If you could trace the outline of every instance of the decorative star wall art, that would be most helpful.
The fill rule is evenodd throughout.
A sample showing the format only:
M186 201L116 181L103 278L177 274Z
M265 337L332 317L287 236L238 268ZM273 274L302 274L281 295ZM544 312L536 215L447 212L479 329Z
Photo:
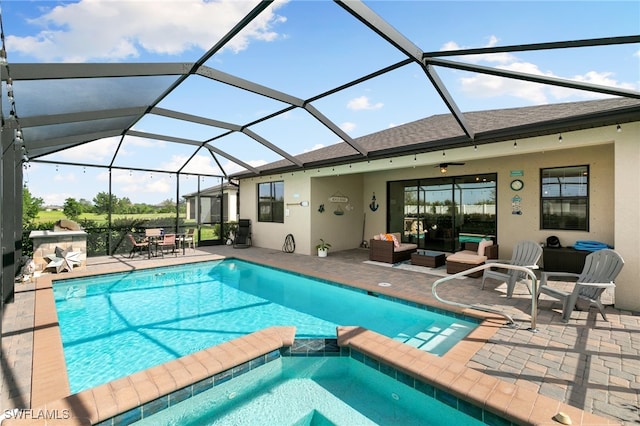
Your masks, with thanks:
M46 268L54 268L57 273L73 270L74 266L81 266L84 259L84 253L77 251L69 251L64 250L59 247L55 247L55 253L44 256L49 260Z

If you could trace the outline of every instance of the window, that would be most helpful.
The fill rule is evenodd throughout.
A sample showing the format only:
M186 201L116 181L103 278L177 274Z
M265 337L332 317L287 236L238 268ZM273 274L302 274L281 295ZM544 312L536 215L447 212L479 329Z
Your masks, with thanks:
M275 182L259 183L258 186L258 222L273 222L284 223L284 182L280 181Z
M588 188L589 166L577 166L541 169L541 229L576 230L588 231L589 217L589 193Z

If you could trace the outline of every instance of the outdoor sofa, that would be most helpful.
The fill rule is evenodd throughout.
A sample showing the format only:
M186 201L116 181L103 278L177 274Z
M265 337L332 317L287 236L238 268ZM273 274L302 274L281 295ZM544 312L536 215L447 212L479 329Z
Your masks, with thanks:
M369 260L388 263L396 263L407 260L410 260L411 254L417 251L418 246L415 244L401 242L401 233L385 233L375 235L370 241Z

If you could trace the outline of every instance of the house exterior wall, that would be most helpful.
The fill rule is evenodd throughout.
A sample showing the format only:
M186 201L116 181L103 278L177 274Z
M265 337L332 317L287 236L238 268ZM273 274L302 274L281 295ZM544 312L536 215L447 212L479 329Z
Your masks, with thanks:
M621 253L625 261L625 265L616 282L615 303L617 308L640 312L640 169L640 123L632 123L623 125L623 131L617 136L615 147L615 185L614 192L616 202L614 216L615 229L614 233L616 246L616 250Z
M310 253L315 255L315 247L321 238L332 245L330 251L349 249L359 246L362 240L364 215L363 190L363 174L358 174L311 178L312 193L311 230L311 242ZM348 198L348 202L334 202L329 199L333 196L343 196ZM320 212L318 207L324 204L324 212ZM340 212L344 214L335 214Z
M277 175L241 180L239 193L240 199L240 217L244 219L250 219L252 224L252 245L267 248L280 250L284 244L287 234L293 234L296 245L295 253L309 254L308 248L310 244L310 212L312 207L303 207L298 204L303 201L310 201L311 188L310 183L310 173L296 172L292 174ZM285 214L284 223L258 222L257 191L258 183L284 181L285 199Z
M613 170L613 143L604 145L592 146L555 151L551 153L533 153L473 161L466 161L465 166L451 166L446 174L451 176L472 175L476 173L497 173L497 203L498 225L497 237L502 256L508 258L516 241L525 239L544 242L549 235L557 235L564 246L573 245L576 240L595 240L614 245L614 228L612 219L614 214ZM590 165L590 228L588 232L574 231L540 230L540 168L582 165ZM437 177L441 175L438 169L431 166L417 166L408 169L373 172L365 177L364 191L368 194L375 192L380 208L375 212L370 213L371 219L367 224L367 235L397 230L386 230L387 206L386 182L390 181L423 178ZM523 171L523 177L517 177L525 182L524 188L517 192L511 190L509 184L514 177L509 176L512 170ZM522 216L512 214L511 199L517 194L521 199Z
M464 161L464 166L450 166L447 175L456 176L490 173L497 173L498 240L501 258L509 258L514 245L518 240L529 239L543 243L549 235L557 235L564 246L572 245L578 240L596 240L613 246L625 258L625 266L617 281L616 307L640 311L640 292L636 280L640 273L640 166L640 123L627 123L619 134L614 126L564 133L562 143L555 135L518 140L516 149L513 141L479 146L476 151L473 146L447 150L444 157L441 152L428 153L299 172L277 175L274 180L284 180L286 203L296 200L310 200L310 208L291 207L284 224L264 224L256 222L256 182L269 181L268 177L241 180L241 215L245 218L249 212L254 220L254 245L280 249L287 233L293 233L297 244L296 253L315 254L314 247L320 237L333 244L332 250L356 248L362 241L362 228L364 219L364 239L368 241L374 234L387 231L387 181L441 176L437 163ZM589 165L589 231L540 230L540 168ZM353 209L340 216L333 215L335 205L327 200L334 192L348 196ZM523 189L515 193L510 187L511 171L522 171ZM511 214L511 199L516 194L521 197L522 215ZM369 208L374 192L379 207L375 212ZM320 203L326 205L324 214L317 211Z

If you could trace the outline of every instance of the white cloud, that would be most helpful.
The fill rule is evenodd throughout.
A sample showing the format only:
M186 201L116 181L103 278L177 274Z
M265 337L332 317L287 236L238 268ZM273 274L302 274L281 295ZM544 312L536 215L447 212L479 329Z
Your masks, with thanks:
M465 55L463 58L464 62L471 63L487 62L495 64L508 64L516 61L516 57L509 53L503 52L505 53L497 53L477 55ZM467 49L471 47L467 46L461 46L454 41L449 41L442 46L440 50L444 51ZM492 34L488 39L487 43L481 47L485 48L494 47L498 44L499 39Z
M171 180L176 178L163 173L140 172L117 169L112 169L112 181L114 185L113 193L120 198L128 197L133 202L140 202L140 194L165 194L160 197L164 199L174 197L175 189L175 183ZM97 181L108 181L108 173L105 172L97 176Z
M443 51L445 51L458 50L462 48L455 42L453 41L448 41L442 46L440 50Z
M220 169L210 155L197 154L185 167L183 171L189 173L218 174L217 175L222 173ZM183 156L174 155L171 160L162 164L163 169L176 170L184 165L188 158Z
M54 182L69 183L73 183L77 182L77 176L73 173L67 173L57 172L53 177Z
M349 132L355 129L358 126L354 123L350 122L344 122L339 126L343 131L348 132Z
M507 78L478 73L470 76L460 78L461 89L466 95L477 98L495 98L501 96L509 96L524 99L535 104L545 104L555 100L565 100L572 98L593 99L607 97L607 95L589 91L583 91ZM636 90L634 84L616 81L613 77L613 73L606 72L589 71L581 75L576 75L569 77L557 75L549 71L543 72L537 64L521 60L509 52L483 55L469 55L464 57L464 62L475 63L487 63L500 69L537 76L566 79L598 85ZM441 50L452 50L461 48L456 42L451 41L442 46ZM485 47L497 46L498 38L491 35Z
M489 98L501 96L511 96L526 99L536 104L543 104L548 102L547 91L544 85L532 83L524 81L483 74L475 74L470 77L461 78L462 89L464 93L470 96L478 98ZM500 69L527 73L535 75L545 75L534 64L526 63L513 63L513 64L497 67Z
M82 0L76 3L61 4L49 9L40 17L30 20L29 23L42 29L37 35L24 37L8 36L6 42L10 49L36 58L42 61L82 62L92 60L119 60L138 57L144 52L169 55L177 55L194 48L206 51L238 22L255 4L247 1L223 0L212 1L198 0L164 1L159 4L156 0L119 1L103 0ZM237 52L246 49L251 40L271 41L278 37L272 26L285 20L274 11L285 2L277 2L262 13L225 47Z
M577 97L585 99L592 99L603 98L609 96L589 91L583 91L556 86L546 85L519 80L483 74L475 74L470 77L461 78L462 89L466 95L478 98L492 98L500 96L510 96L525 99L535 104L544 104L554 100L560 100ZM590 71L584 74L572 76L568 79L586 83L610 87L630 89L635 90L634 85L629 83L620 82L612 78L613 73ZM537 65L527 62L513 62L513 63L496 68L534 75L567 79L566 77L560 77L550 72L542 72Z
M347 104L347 108L353 110L372 110L379 109L383 107L383 103L379 102L374 104L372 104L367 96L361 96L350 100Z
M145 182L143 192L149 193L162 194L171 194L175 186L170 180L170 178L165 175L163 177L156 179L150 179ZM172 198L174 197L168 196L166 198ZM135 191L133 194L137 193L139 191Z
M614 73L610 72L601 72L591 71L581 75L576 75L570 78L573 80L585 83L609 87L633 90L638 90L633 84L629 83L620 82L613 78ZM550 87L549 90L556 99L561 99L576 95L576 91L560 87ZM610 95L600 94L593 92L580 91L580 96L587 99L604 98L608 97Z
M60 152L61 157L72 162L95 163L104 161L113 157L119 138L114 137L110 138L107 138L77 146Z
M44 206L50 206L54 205L59 206L63 206L66 199L69 198L74 198L73 194L64 192L60 193L54 193L48 192L40 197L43 199Z
M323 144L316 144L310 148L304 150L303 152L305 153L317 150L325 147L325 145Z
M223 167L228 174L232 174L246 170L241 166L236 164L229 161L222 164ZM263 160L252 160L248 161L244 161L247 165L254 167L258 167L267 164L267 161Z
M92 164L96 164L111 160L115 153L121 137L114 137L106 138L80 145L60 152L62 158L71 162L76 162ZM160 150L168 144L164 141L145 138L128 136L125 139L118 152L118 157L128 157L140 155L135 148L140 148Z

